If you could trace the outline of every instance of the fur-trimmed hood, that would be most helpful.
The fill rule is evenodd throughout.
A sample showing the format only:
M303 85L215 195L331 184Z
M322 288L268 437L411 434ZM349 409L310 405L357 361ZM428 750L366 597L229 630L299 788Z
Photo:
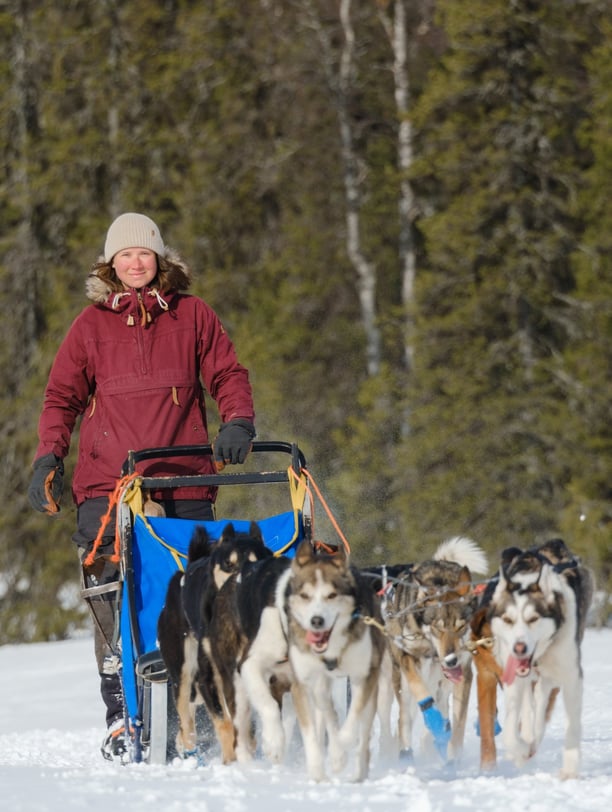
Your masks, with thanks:
M191 279L191 272L187 264L174 249L166 247L163 257L169 264L168 270L163 271L166 283L159 291L162 296L170 291L183 290L189 286ZM117 295L106 281L100 278L94 270L88 277L85 284L85 293L87 298L97 304L107 304L112 293L112 301ZM97 262L102 263L106 262L102 254Z

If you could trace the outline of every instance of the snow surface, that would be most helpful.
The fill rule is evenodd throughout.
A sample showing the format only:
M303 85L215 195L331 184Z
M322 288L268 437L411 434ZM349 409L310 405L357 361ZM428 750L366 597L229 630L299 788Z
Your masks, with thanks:
M559 701L538 755L521 773L501 757L495 774L481 775L478 766L478 742L473 725L475 714L473 694L464 757L453 775L417 753L415 764L408 772L378 761L375 745L370 779L358 785L337 778L323 785L308 781L298 750L283 767L271 767L262 760L247 766L223 766L215 755L207 766L195 767L183 762L161 767L142 764L120 765L103 761L98 748L104 733L102 704L99 695L92 640L87 638L58 643L0 646L0 809L15 812L103 812L158 810L165 812L288 812L324 807L331 812L355 810L362 812L434 812L450 810L521 810L529 812L552 810L612 810L612 629L588 629L582 650L585 676L582 771L580 779L561 781L556 777L561 764L564 715Z

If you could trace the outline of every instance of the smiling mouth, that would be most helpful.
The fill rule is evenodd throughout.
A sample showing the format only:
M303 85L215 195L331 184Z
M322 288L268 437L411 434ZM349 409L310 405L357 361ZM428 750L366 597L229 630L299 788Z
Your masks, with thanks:
M313 651L318 654L324 653L327 649L331 632L331 630L321 631L315 631L309 630L306 634L306 641Z
M511 685L516 677L524 677L528 676L531 670L531 657L518 658L510 655L507 660L502 676L502 681L504 684Z

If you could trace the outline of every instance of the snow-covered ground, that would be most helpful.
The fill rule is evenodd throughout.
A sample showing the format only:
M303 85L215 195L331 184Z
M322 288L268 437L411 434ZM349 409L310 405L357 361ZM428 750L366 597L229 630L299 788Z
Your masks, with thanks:
M501 757L496 774L481 776L478 766L478 740L474 731L475 708L472 700L464 758L455 774L446 774L439 764L425 762L418 757L408 773L374 759L370 779L359 785L336 779L324 785L308 781L303 763L295 757L286 766L273 768L260 760L247 767L221 765L217 757L206 766L195 768L185 762L166 766L139 764L122 766L105 762L98 751L103 732L103 713L90 638L58 643L0 647L0 808L17 812L110 812L162 810L166 812L295 812L320 806L335 812L350 810L390 812L445 812L449 810L519 810L530 812L553 810L612 810L612 630L588 630L582 652L585 676L582 774L580 779L561 782L556 776L560 766L564 719L562 706L559 702L538 755L521 773Z

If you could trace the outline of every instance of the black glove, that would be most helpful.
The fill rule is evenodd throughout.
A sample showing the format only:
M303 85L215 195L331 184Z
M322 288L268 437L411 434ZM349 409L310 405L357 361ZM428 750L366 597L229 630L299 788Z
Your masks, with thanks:
M223 467L224 463L239 464L244 462L252 447L252 441L256 434L254 425L246 419L238 418L221 425L218 435L213 443L214 457L215 463L220 463L217 468Z
M63 482L64 468L63 461L54 454L50 453L35 460L33 467L34 472L28 491L28 498L32 507L36 510L44 513L53 514L58 513L60 509L59 504L63 489Z

